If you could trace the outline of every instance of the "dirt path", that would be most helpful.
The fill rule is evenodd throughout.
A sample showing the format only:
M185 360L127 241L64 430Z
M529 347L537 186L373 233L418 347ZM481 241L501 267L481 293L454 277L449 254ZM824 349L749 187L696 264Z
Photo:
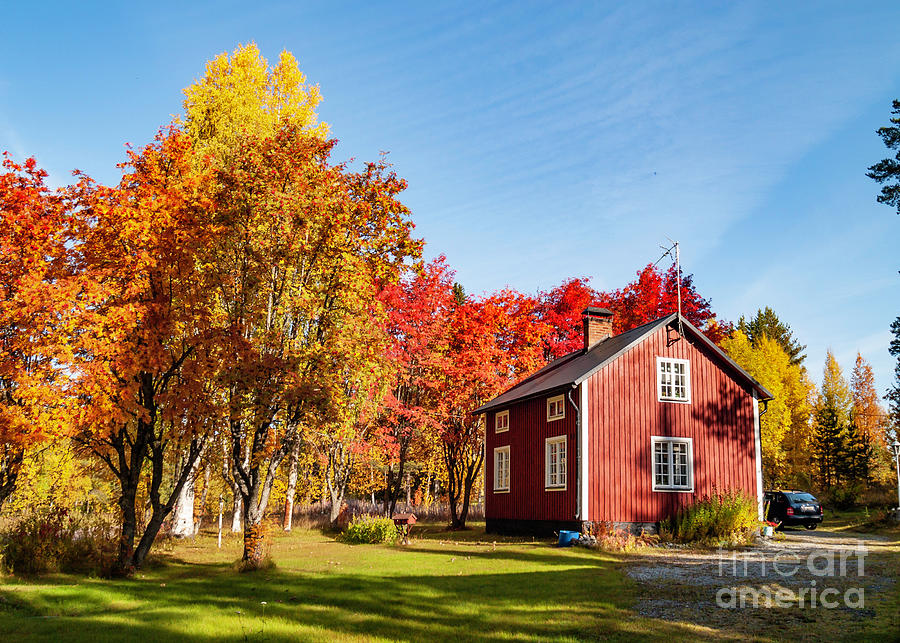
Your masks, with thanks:
M629 561L626 572L639 586L638 613L642 616L704 625L721 631L724 638L733 638L726 633L742 633L741 638L762 632L778 632L777 640L793 633L809 639L810 632L841 638L849 634L847 629L872 620L896 581L898 552L897 542L884 537L851 533L787 531L757 546L743 550L699 551L659 548L643 552ZM771 636L759 636L764 641Z

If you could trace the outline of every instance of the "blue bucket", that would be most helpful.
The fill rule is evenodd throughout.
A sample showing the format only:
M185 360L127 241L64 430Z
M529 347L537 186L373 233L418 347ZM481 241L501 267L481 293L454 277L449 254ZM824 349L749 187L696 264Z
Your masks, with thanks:
M576 531L559 531L558 547L568 547L573 546L578 539L580 535L580 533Z

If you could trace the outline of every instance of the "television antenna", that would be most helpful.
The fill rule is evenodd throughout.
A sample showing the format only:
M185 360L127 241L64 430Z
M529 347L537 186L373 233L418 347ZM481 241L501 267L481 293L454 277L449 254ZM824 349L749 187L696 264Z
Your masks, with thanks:
M684 336L682 321L681 298L681 281L680 258L680 249L679 242L666 237L672 245L668 247L660 245L660 247L663 251L663 255L653 265L657 265L667 256L671 257L676 269L676 280L677 290L676 294L677 304L677 315L678 331L680 336Z

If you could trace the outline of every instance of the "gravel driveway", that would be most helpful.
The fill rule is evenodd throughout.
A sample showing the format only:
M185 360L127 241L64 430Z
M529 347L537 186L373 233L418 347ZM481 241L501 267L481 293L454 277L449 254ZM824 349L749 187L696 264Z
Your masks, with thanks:
M754 547L740 550L700 551L659 548L644 550L628 562L626 572L640 587L637 611L641 616L696 624L718 630L723 638L745 638L763 632L794 630L816 624L815 631L843 628L848 624L871 619L895 581L896 543L884 537L849 533L794 531L788 530Z

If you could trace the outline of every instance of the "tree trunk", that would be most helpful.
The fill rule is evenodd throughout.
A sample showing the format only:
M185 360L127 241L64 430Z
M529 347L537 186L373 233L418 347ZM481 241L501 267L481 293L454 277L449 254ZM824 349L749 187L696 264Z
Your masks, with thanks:
M298 438L294 444L289 457L289 468L283 522L283 531L291 531L292 527L292 518L298 473L301 442Z
M192 439L185 457L185 464L181 474L174 480L174 486L165 502L161 501L160 490L164 475L164 455L165 443L155 439L150 442L149 451L151 478L148 492L148 496L151 502L151 517L133 554L131 566L135 568L141 567L165 519L173 510L176 500L189 479L193 476L204 447L205 437Z
M471 424L457 427L454 440L445 440L442 446L445 463L448 474L448 499L450 507L451 529L465 529L472 488L482 465L484 457L484 446L481 440L478 425Z
M177 537L192 537L195 533L194 513L196 466L189 473L180 493L177 498L173 514L172 534Z
M240 533L242 530L242 519L243 509L242 498L239 491L234 490L233 501L233 509L231 531L234 533Z
M191 346L179 356L165 373L159 374L143 371L134 376L138 388L137 395L142 411L119 426L118 430L99 438L90 434L77 436L76 440L91 449L98 458L103 461L119 481L120 491L118 502L122 515L122 521L115 574L130 575L134 569L141 566L158 533L164 519L169 515L190 473L201 455L206 435L191 438L182 472L175 481L164 503L160 494L165 475L164 459L172 435L179 434L172 420L167 426L159 417L156 401L159 394L165 392L170 381L180 370L181 366L194 350ZM147 495L151 510L151 516L145 527L136 548L134 543L139 531L136 503L140 478L145 468L149 469L148 476Z
M210 467L208 463L204 468L204 485L203 490L195 518L195 534L200 532L202 521L205 515L207 498L209 489L210 473Z
M252 524L248 522L244 531L243 542L244 544L243 549L242 560L253 566L259 566L263 558L263 540L262 525L258 523Z
M353 463L353 458L342 442L336 441L329 444L328 463L326 471L326 486L331 499L330 518L330 524L333 529L339 529L343 527L339 522L347 484Z
M408 453L412 435L411 430L400 434L398 439L399 447L397 462L397 472L394 471L393 463L390 463L386 473L386 487L384 505L385 515L389 517L393 515L396 509L396 505L401 493L406 472L405 466L408 459Z
M262 561L262 522L274 482L280 465L293 447L296 437L282 436L280 445L269 456L266 463L264 453L275 429L270 421L261 422L253 428L252 434L246 435L240 420L233 420L230 427L231 437L231 453L232 475L240 494L243 507L244 531L244 549L242 560L248 568L257 568ZM245 449L245 439L249 440L249 450Z
M116 566L116 575L129 575L133 572L132 559L134 551L134 543L137 530L137 520L135 502L137 491L137 483L130 484L130 480L121 481L122 487L122 492L118 503L122 514L122 522L119 543L119 548Z
M6 500L14 491L20 469L24 459L24 450L20 449L5 444L0 446L0 511Z
M333 528L339 528L339 519L342 507L343 507L344 491L345 490L338 488L330 490L331 501L330 514L330 523Z

